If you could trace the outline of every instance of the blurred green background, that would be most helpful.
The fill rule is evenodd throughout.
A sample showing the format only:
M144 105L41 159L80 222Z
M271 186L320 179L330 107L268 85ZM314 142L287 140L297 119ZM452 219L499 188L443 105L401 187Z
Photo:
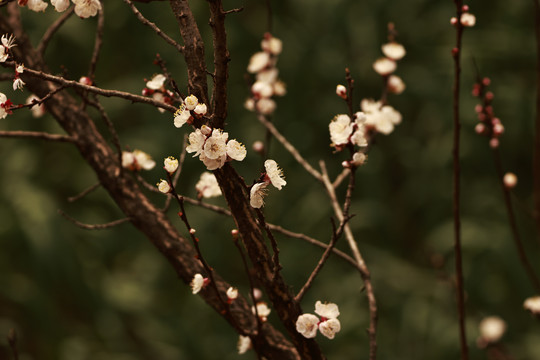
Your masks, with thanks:
M329 145L328 124L335 114L347 112L344 102L335 95L335 85L344 82L344 67L349 67L356 82L354 103L381 95L381 80L371 67L386 39L387 23L392 20L407 51L396 72L408 86L402 95L389 97L390 103L403 114L403 121L390 136L379 136L369 156L369 164L360 169L351 213L356 214L351 224L372 275L379 308L379 359L458 359L459 347L454 292L449 278L453 273L451 194L451 93L453 66L450 52L456 37L449 20L455 12L453 1L298 0L289 2L272 1L272 32L285 43L279 62L280 76L288 84L288 95L279 99L273 122L314 166L323 158L334 177L339 171L344 154L333 154ZM176 278L174 271L146 239L128 224L104 231L84 231L58 215L57 208L86 223L105 223L123 216L101 188L73 204L66 200L97 182L94 174L70 145L17 139L0 139L0 359L10 358L5 335L12 326L18 330L21 360L255 359L255 354L236 355L236 335L226 323ZM487 140L474 134L476 100L469 94L474 78L473 57L483 75L491 77L495 111L507 129L500 143L504 168L517 174L519 182L513 199L526 248L535 269L540 271L540 252L530 211L535 78L533 2L481 1L469 3L478 25L465 31L463 56L462 129L462 216L468 335L472 359L486 359L485 351L475 348L478 322L485 316L498 315L505 319L509 328L502 342L515 359L540 359L540 325L521 308L524 298L535 295L518 261L509 230L503 200ZM106 30L95 82L101 87L140 93L147 79L160 70L151 63L158 52L185 92L186 73L183 58L135 18L122 1L105 1ZM244 6L243 12L227 17L228 44L231 52L227 132L248 146L248 159L234 165L248 183L257 177L261 160L250 148L254 141L263 139L265 132L254 116L242 107L248 94L244 72L251 54L259 50L260 39L268 28L265 1L225 1L225 9ZM316 300L336 302L341 309L342 330L333 341L317 337L329 359L368 359L368 308L359 274L333 256L301 304L306 312L312 312ZM289 184L280 192L271 191L265 209L268 221L328 242L332 212L323 190L275 141L270 154L283 168ZM116 99L102 99L121 136L122 145L147 151L160 163L163 157L179 154L186 128L174 129L171 114L162 114L152 107ZM245 294L249 286L229 233L234 223L229 219L189 205L187 212L200 238L207 262ZM97 19L82 20L74 16L62 27L45 53L54 74L66 69L69 78L76 79L87 73ZM284 275L296 292L302 286L322 252L301 241L278 236ZM19 112L0 121L0 129L62 132L49 115L35 120L29 113ZM144 14L174 38L179 39L178 27L166 1L137 5ZM51 7L42 15L22 9L23 20L35 44L58 15ZM178 187L183 194L195 197L194 186L205 167L197 160L188 157ZM203 1L191 2L206 41L209 64L211 51L207 4ZM8 81L0 87L15 103L25 101L28 91L14 94ZM152 184L164 176L160 166L142 175ZM158 205L164 198L149 194ZM280 327L274 314L268 320ZM224 206L222 198L210 202ZM337 247L348 250L344 240Z

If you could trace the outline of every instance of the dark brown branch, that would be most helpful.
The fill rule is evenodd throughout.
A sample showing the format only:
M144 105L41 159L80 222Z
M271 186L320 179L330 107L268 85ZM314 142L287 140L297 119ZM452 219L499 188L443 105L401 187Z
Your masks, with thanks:
M53 36L65 22L74 12L74 6L72 6L62 14L47 30L40 41L37 48L37 52L38 52L42 58L44 54L49 43Z
M461 237L460 200L460 161L459 157L460 149L460 83L461 65L460 61L461 57L463 26L460 21L463 10L462 8L463 4L462 0L454 0L456 8L456 17L457 21L455 25L456 31L456 43L455 47L452 51L454 62L453 104L453 183L452 187L453 191L453 208L454 230L454 247L455 257L457 309L458 313L461 360L468 360L468 348L466 336L465 321L465 309L464 288Z
M22 131L0 131L0 137L13 138L28 138L46 140L50 141L67 142L73 143L75 140L73 137L64 135L56 134L50 134L42 132Z
M67 198L68 202L74 202L84 197L93 191L101 186L101 184L99 183L97 183L93 185L84 190L80 193L74 196Z
M99 110L101 116L107 127L112 137L112 141L117 150L118 162L120 164L122 164L122 149L117 131L116 130L112 121L98 99L94 100L88 99L88 103L92 106ZM121 166L119 170L122 170Z
M184 53L184 47L179 44L165 33L154 23L145 18L139 10L134 5L131 0L124 0L125 3L129 5L131 9L136 16L139 21L145 25L150 27L157 35L161 37L169 44L176 48L180 53ZM133 0L136 1L138 0Z
M262 228L265 232L270 241L273 252L272 260L273 264L273 270L276 275L282 268L279 259L279 248L276 240L271 230L267 225L265 220L264 215L260 209L256 209L257 217L258 215L259 222Z
M77 226L84 229L89 230L100 230L112 228L112 227L117 226L126 222L130 221L130 219L128 218L124 218L106 223L104 224L86 224L79 221L68 215L64 212L62 210L58 210L58 213L68 220L73 223Z

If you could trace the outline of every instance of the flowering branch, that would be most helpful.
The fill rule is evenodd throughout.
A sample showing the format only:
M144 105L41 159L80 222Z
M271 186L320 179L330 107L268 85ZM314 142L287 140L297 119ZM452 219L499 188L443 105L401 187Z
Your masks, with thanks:
M24 131L0 131L0 137L13 138L29 138L61 142L68 142L73 143L76 141L74 137L64 135L56 134L50 134L42 132Z

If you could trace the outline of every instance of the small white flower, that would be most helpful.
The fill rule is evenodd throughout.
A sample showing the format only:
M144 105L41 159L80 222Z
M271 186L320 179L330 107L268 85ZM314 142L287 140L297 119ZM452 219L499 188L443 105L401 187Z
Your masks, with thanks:
M347 98L347 90L345 86L340 84L336 86L336 95L337 95L342 98L345 99Z
M155 90L161 89L163 87L166 80L166 77L162 74L156 74L158 75L154 75L151 80L146 83L146 86L148 89Z
M532 314L536 315L540 315L540 296L536 296L534 297L530 297L525 300L523 305L524 309L529 310Z
M273 186L280 190L287 184L283 176L283 172L282 171L274 160L269 159L267 160L266 160L264 164L266 171L266 173L270 180Z
M68 0L51 0L51 4L54 6L56 11L59 12L64 12L69 7L70 3L70 1Z
M266 186L267 188L267 183L262 182L264 183L257 183L253 185L250 191L250 205L254 208L260 208L265 205L264 204L264 198L266 195L267 191Z
M330 339L334 338L336 333L338 333L341 329L340 321L336 318L332 318L327 320L320 323L319 325L319 329L321 333L321 334Z
M7 34L3 34L1 38L1 42L4 47L8 49L12 48L12 47L16 46L15 42L15 38L13 34L12 33L9 37Z
M18 77L14 79L13 84L13 90L16 91L18 89L22 90L25 84L25 82L21 79Z
M387 135L393 131L395 125L399 124L401 122L402 118L400 113L390 106L386 105L388 106L383 106L380 110L366 113L366 119L365 124L373 127L380 133Z
M282 51L282 41L279 39L274 37L269 34L261 41L261 48L265 51L270 53L274 55L279 55Z
M1 93L0 94L0 118L2 119L6 117L9 113L10 112L6 109L10 106L11 103L9 99L7 98L5 94Z
M38 12L42 12L47 8L48 4L41 0L28 0L27 5L28 8L33 11Z
M252 98L248 98L244 103L244 108L245 108L249 111L254 111L255 109L255 100Z
M366 135L365 127L363 125L358 127L351 137L351 143L360 147L363 147L368 146L368 141Z
M307 338L313 338L316 336L318 327L319 319L317 316L307 313L309 314L303 314L299 316L296 322L296 330L302 335Z
M211 159L205 156L205 155L204 151L200 156L199 158L204 164L207 168L207 170L211 170L209 171L215 170L222 167L226 162L227 158L227 155L225 154L222 156L216 159Z
M476 18L473 14L466 12L464 12L461 16L460 21L462 25L468 27L472 27L474 26L476 22Z
M193 294L197 294L203 288L205 281L205 280L201 274L197 273L198 274L195 274L190 284L192 291Z
M201 154L203 150L203 148L206 138L202 133L200 129L196 129L194 132L190 133L189 138L188 136L189 141L189 145L186 148L186 152L191 153L195 153L193 157L197 156Z
M179 165L179 164L178 160L171 156L170 156L164 159L164 169L169 173L174 173L177 169Z
M361 102L361 108L364 113L370 113L379 111L383 104L379 101L375 101L372 99L363 99Z
M234 139L227 142L226 149L227 155L231 158L237 161L242 161L246 156L247 152L245 146Z
M9 56L9 53L6 47L2 46L0 46L0 62L5 62Z
M190 111L184 108L182 108L177 111L176 111L174 119L174 126L178 128L182 127L191 117L191 115Z
M203 172L200 177L200 178L195 187L200 197L207 198L215 197L222 195L222 193L216 178L215 175L209 172Z
M396 70L397 66L395 61L385 57L381 58L380 58L373 63L373 68L379 75L384 76L388 75L392 73Z
M34 118L38 118L44 115L45 113L45 108L43 104L36 104L30 108L33 116ZM26 104L33 104L35 99L37 101L41 100L36 95L33 94L26 99Z
M255 106L257 111L264 115L268 115L272 114L275 110L276 109L276 105L275 101L269 98L263 98L257 101L256 100Z
M238 296L238 289L233 287L229 287L226 292L227 298L231 300L233 300L237 298Z
M513 173L509 172L505 174L503 178L503 182L506 188L510 189L515 187L517 185L518 179L516 175Z
M148 154L142 151L138 150L134 150L133 153L136 162L142 169L147 170L151 170L155 165L156 164Z
M237 346L238 354L243 354L247 352L251 347L252 345L251 340L248 336L244 336L240 335L238 341Z
M99 0L72 0L75 5L75 11L76 15L82 18L86 18L95 16L100 9L101 11L101 4Z
M256 311L254 306L252 309L253 314L257 314L262 321L266 321L271 312L271 310L265 302L261 301L256 304Z
M213 129L211 137L207 138L205 143L203 147L203 152L205 156L209 159L214 160L219 158L227 154L227 147L226 142L229 134L219 129Z
M24 64L21 64L17 65L15 70L16 72L16 73L20 74L24 72Z
M275 96L284 96L287 92L286 85L283 81L279 80L273 83L273 92Z
M497 316L490 316L485 318L481 321L479 325L480 335L483 340L488 343L494 343L500 340L506 330L506 324L504 320Z
M337 305L333 303L326 303L324 305L321 301L317 301L315 305L315 313L322 317L329 319L333 318L337 318L340 314L339 309Z
M166 194L167 193L169 193L171 189L170 185L168 182L168 181L161 179L159 183L157 185L159 191Z
M198 115L204 116L207 112L207 105L203 103L198 103L194 110L194 112Z
M189 95L184 99L184 103L187 109L190 110L194 110L198 104L198 100L196 96L194 95Z
M353 154L352 160L352 164L357 167L362 165L366 162L367 158L367 154L366 156L363 152L357 152Z
M259 98L268 98L272 96L273 94L273 86L269 83L261 81L257 81L252 85L251 90L254 96L258 97Z
M257 73L256 78L257 82L258 81L269 83L273 83L276 82L278 77L279 71L277 68L273 67L273 68L263 70Z
M388 42L390 43L383 44L382 47L382 51L386 57L390 58L388 59L396 60L396 61L401 59L405 56L406 52L404 46L398 43L394 42Z
M387 86L389 91L394 94L400 94L404 91L406 87L404 82L403 81L399 76L395 75L390 75L388 78Z
M251 56L247 69L247 71L251 73L256 73L262 70L267 67L270 63L270 57L269 53L265 52L258 52Z
M353 131L353 125L349 116L344 114L341 114L334 117L334 119L330 122L329 127L330 136L331 140L334 145L343 145L349 143L349 138Z

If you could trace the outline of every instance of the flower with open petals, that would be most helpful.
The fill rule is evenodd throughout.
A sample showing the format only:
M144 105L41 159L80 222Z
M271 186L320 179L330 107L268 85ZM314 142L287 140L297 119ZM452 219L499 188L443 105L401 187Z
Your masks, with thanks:
M75 10L76 15L82 18L86 18L95 16L100 9L101 11L101 4L99 0L72 0L75 5Z
M256 304L256 308L252 306L252 310L253 314L257 314L262 321L266 321L271 312L271 310L268 306L264 301L261 301Z
M13 90L15 91L19 89L20 90L22 90L25 84L25 82L20 78L18 77L14 79L13 84Z
M133 152L123 151L122 154L122 167L126 168L133 171L138 171L142 169L147 170L152 169L155 165L155 163L150 156L146 153L142 151L138 150L134 150Z
M234 139L227 142L226 149L227 155L231 158L238 161L242 161L246 156L247 152L245 146Z
M395 61L391 59L384 57L382 57L375 61L373 65L373 68L379 75L384 76L390 75L392 73L396 70L397 66Z
M324 305L321 301L317 301L315 305L315 313L322 317L329 319L332 318L337 318L340 314L339 309L337 305L333 303L324 303Z
M167 192L168 194L171 190L171 187L168 181L161 179L159 183L157 185L159 191L166 194Z
M198 100L196 96L194 95L189 95L184 99L184 103L187 109L190 110L194 110L198 104Z
M261 48L265 51L270 53L274 55L279 55L282 51L282 41L268 33L266 33L265 36L261 42Z
M248 336L244 336L240 335L238 341L237 346L238 354L243 354L247 352L251 347L252 345L251 340Z
M227 154L227 147L226 142L228 138L228 133L224 132L220 129L214 129L211 136L207 138L205 143L203 147L203 152L205 156L209 159L215 160Z
M38 12L43 12L47 8L48 4L45 2L41 0L28 0L27 5L28 8L33 11Z
M303 314L299 316L296 322L296 330L306 338L313 338L316 336L318 328L319 318L312 314L306 313L308 314Z
M203 150L203 148L206 138L202 133L200 129L196 129L194 132L190 133L189 138L188 136L189 144L186 148L186 152L191 153L195 153L193 157L197 156L201 154Z
M524 309L528 310L529 311L534 315L540 315L540 296L533 296L535 297L530 297L525 300L523 305Z
M276 102L273 99L269 98L262 98L254 103L255 107L256 110L260 113L264 115L268 115L272 114L275 110L277 105L276 106Z
M51 4L54 6L56 11L59 12L64 12L70 5L70 1L68 0L51 0Z
M197 115L204 116L207 112L207 105L203 103L198 103L194 109L194 111Z
M207 170L211 170L209 171L215 170L222 167L226 162L227 160L227 156L228 155L224 154L216 159L211 159L206 156L204 152L202 152L199 158L207 168Z
M266 171L266 173L270 180L273 186L280 190L287 184L283 176L283 172L282 171L274 160L269 159L267 160L266 160L264 164Z
M0 93L0 117L1 119L5 118L8 114L11 114L11 110L9 109L12 104L10 100L11 99L8 99L6 95L2 93Z
M178 128L182 127L191 117L191 112L183 107L180 108L180 109L176 111L174 119L174 126Z
M158 75L154 75L151 80L146 83L146 87L152 90L157 90L163 88L166 78L163 74L156 74Z
M390 42L383 45L382 46L382 51L387 58L394 60L399 60L403 58L405 56L406 52L404 46L398 43L394 42Z
M190 284L192 291L193 294L197 294L203 287L205 283L205 279L204 278L201 274L197 273L198 274L195 274Z
M330 339L334 338L336 333L340 331L341 329L340 321L339 320L335 318L331 318L321 322L319 325L319 329L321 333L321 334Z
M8 36L9 35L6 34L2 35L1 39L0 39L2 44L5 48L10 49L15 46L16 46L15 41L15 36L12 34Z
M269 53L265 52L258 52L251 56L247 69L247 71L251 73L256 73L262 70L267 67L270 63L270 57Z
M257 183L253 185L250 191L250 205L254 208L260 208L265 205L264 204L264 198L266 195L267 191L266 186L267 188L267 183L262 182L264 183Z
M175 172L177 169L179 165L179 164L178 160L171 156L170 156L164 159L164 168L167 172L171 174Z
M353 131L353 125L349 116L344 114L337 115L330 123L329 128L330 136L331 140L334 145L344 145L349 142L349 138Z
M203 172L201 175L199 180L195 186L196 191L197 190L199 197L208 198L214 197L222 195L222 193L216 178L215 175L209 172Z

